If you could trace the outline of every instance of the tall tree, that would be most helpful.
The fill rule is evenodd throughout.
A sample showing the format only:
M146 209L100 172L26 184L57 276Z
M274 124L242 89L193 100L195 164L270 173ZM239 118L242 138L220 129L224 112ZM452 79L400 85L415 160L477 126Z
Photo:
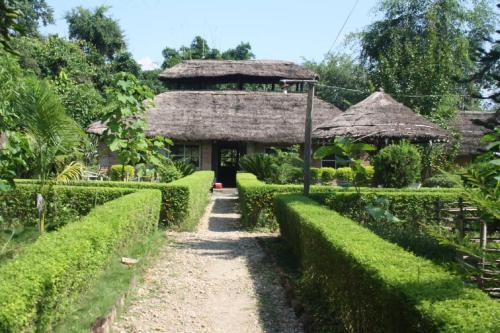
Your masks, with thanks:
M72 39L78 39L86 41L93 45L100 54L110 60L112 60L116 54L125 49L126 45L123 32L120 27L117 21L106 15L110 7L104 6L100 6L92 10L86 9L82 7L77 7L66 13L65 18L69 26L69 37Z
M350 56L346 54L337 54L329 53L322 62L318 63L313 61L306 61L304 65L319 74L320 78L319 83L330 87L325 87L320 84L317 88L317 95L323 99L331 103L343 110L360 101L368 95L369 83L366 70L360 63L356 61Z
M46 26L54 23L53 10L47 3L45 0L2 0L10 7L23 13L18 17L18 25L23 34L34 36L38 36L38 28L40 24Z
M16 52L12 48L10 42L13 35L15 31L21 31L21 27L19 24L19 20L21 15L21 11L10 6L6 0L0 0L0 44L7 52L15 54Z
M241 43L233 49L229 49L221 53L221 51L215 48L211 48L208 44L207 41L200 36L196 36L191 43L190 46L181 46L178 50L167 46L162 52L164 59L162 66L163 69L171 67L179 63L183 60L202 59L216 59L239 60L244 60L254 58L254 55L251 51L251 45L248 43Z
M417 111L437 120L449 119L459 106L470 107L474 105L472 100L463 96L469 96L479 90L478 85L460 83L460 81L474 71L474 62L472 51L482 43L482 38L492 32L496 19L487 0L468 1L454 0L382 0L377 10L383 14L383 18L370 25L361 35L362 56L368 67L374 83Z
M225 50L222 54L222 58L224 59L231 60L247 60L252 59L256 56L251 52L251 46L248 42L246 43L241 42L240 44L235 47L237 48Z

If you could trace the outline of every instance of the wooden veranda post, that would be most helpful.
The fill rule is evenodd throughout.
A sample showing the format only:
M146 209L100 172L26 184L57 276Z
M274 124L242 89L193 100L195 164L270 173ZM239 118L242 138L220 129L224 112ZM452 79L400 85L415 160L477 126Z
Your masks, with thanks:
M312 118L314 94L315 90L315 86L314 82L308 82L308 91L306 112L304 144L304 185L303 192L305 196L308 196L310 191L311 174L310 173L311 162L312 142L311 136L312 130Z

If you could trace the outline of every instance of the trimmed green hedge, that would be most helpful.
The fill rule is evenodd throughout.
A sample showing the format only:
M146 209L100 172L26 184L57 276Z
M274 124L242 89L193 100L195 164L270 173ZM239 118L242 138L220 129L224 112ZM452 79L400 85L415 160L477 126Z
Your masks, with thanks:
M56 228L62 226L67 222L78 218L85 215L93 208L106 202L133 192L133 190L124 188L110 188L88 187L66 186L54 186L46 199L47 205L47 213L46 217L49 228ZM36 207L36 195L40 188L34 184L19 183L13 190L0 193L0 215L6 220L18 220L23 226L36 226L38 221L38 211Z
M60 319L69 305L87 286L89 281L97 275L112 257L122 249L142 239L156 229L159 218L161 195L160 191L148 190L130 194L96 207L78 223L69 223L56 232L46 234L27 247L17 259L7 263L0 268L0 332L13 332L32 331L43 332L50 331L52 325Z
M444 244L429 232L428 227L437 224L436 217L435 204L438 199L443 208L455 206L460 196L460 192L418 192L382 192L364 192L360 195L352 192L338 192L325 194L321 193L310 195L313 199L325 205L339 213L360 223L374 232L381 237L399 245L416 254L439 262L454 261L457 254L455 247L448 244ZM381 206L376 200L385 199L389 207L383 207L402 221L400 222L376 221L368 215L367 205L372 205L377 207Z
M341 318L345 331L358 332L497 332L500 313L500 305L476 288L468 286L458 277L452 275L443 268L425 259L415 256L396 245L384 240L355 222L323 206L311 199L298 195L282 195L276 199L275 210L283 237L299 260L304 273L304 281L314 290L320 290L324 300L332 310Z
M258 180L255 175L248 173L237 173L237 186L240 198L240 208L242 216L242 224L248 228L253 228L261 223L269 226L275 224L275 220L273 210L273 200L276 195L280 193L300 193L304 190L302 185L283 185L267 184ZM361 188L363 193L437 193L443 193L443 189L433 189L429 188L415 189L398 189L376 188ZM341 192L352 193L355 189L351 187L348 188L316 185L311 187L311 193L330 193ZM446 189L446 193L459 193L458 189Z
M190 175L169 183L139 182L94 181L76 181L69 183L73 186L84 186L107 187L125 188L134 189L156 189L162 192L162 203L161 219L163 223L186 230L194 228L205 209L208 202L208 193L212 186L214 177L213 171L198 171ZM16 183L36 183L36 180L16 180Z

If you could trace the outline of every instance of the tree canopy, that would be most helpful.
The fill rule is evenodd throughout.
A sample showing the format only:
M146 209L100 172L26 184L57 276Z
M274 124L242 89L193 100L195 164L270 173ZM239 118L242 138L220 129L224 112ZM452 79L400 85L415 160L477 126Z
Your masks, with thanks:
M78 39L86 41L94 46L100 54L110 60L114 58L116 54L125 49L126 45L123 32L120 27L117 21L105 14L110 8L106 6L100 6L92 10L81 7L77 7L66 13L65 18L69 27L69 37L72 39Z
M200 36L196 36L191 43L190 46L182 46L178 49L173 48L166 46L162 52L164 59L162 66L163 69L169 68L179 63L183 60L202 59L214 59L237 60L243 60L252 59L256 56L251 51L251 44L242 42L233 49L229 49L223 52L215 48L211 48L208 44L207 41Z
M20 11L21 15L20 14L17 20L18 28L18 32L22 32L24 34L32 36L38 36L38 28L40 25L46 26L54 23L53 10L47 3L46 0L2 0L2 2L6 1L7 6L16 10Z
M474 71L475 65L474 50L482 45L484 39L492 33L497 20L487 0L470 1L452 0L381 0L377 10L383 17L369 26L361 35L362 57L370 73L370 77L376 86L383 88L404 103L421 113L436 119L448 119L458 107L473 108L479 106L469 97L481 90L481 84L464 83L464 79Z

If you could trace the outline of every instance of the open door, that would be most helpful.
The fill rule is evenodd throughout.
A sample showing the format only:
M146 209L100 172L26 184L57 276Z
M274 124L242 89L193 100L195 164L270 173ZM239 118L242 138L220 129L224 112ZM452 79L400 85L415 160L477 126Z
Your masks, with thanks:
M221 182L226 187L236 187L236 174L239 169L239 158L244 155L246 151L246 144L239 142L226 142L220 141L213 143L213 152L215 156L213 156L214 168L216 176L217 182Z

